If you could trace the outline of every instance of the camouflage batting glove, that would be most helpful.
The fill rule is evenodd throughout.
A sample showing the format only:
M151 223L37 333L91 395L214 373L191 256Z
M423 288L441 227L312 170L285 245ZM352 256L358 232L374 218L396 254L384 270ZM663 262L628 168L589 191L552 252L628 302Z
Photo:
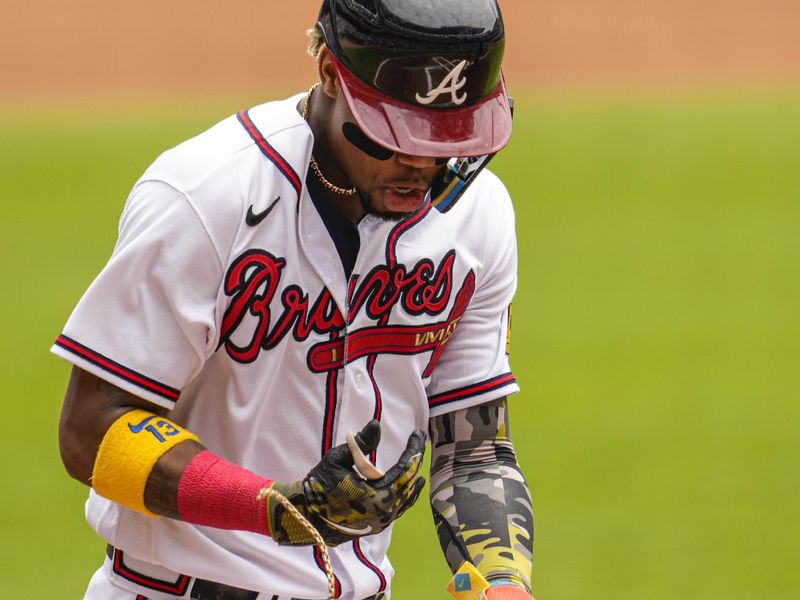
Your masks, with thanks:
M425 433L416 430L410 436L405 449L396 463L379 479L366 481L353 468L354 460L346 443L332 448L303 480L289 484L277 482L272 487L285 496L318 531L328 545L334 546L362 536L375 534L382 531L414 504L425 484L425 479L419 473L425 449ZM273 539L283 545L308 545L314 543L314 539L304 526L276 500L268 498L267 509ZM363 453L368 454L376 450L380 439L380 423L373 419L356 436L356 440Z

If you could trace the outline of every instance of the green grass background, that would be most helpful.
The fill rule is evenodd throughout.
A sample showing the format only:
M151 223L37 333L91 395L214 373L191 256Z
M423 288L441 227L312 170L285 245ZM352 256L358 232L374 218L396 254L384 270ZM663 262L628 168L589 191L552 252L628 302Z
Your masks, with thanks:
M514 140L492 165L510 187L518 212L520 286L515 305L512 363L524 390L512 402L513 437L534 494L536 518L535 590L539 600L800 598L800 407L798 389L800 366L800 226L800 92L731 90L707 93L519 94ZM47 351L77 300L112 251L119 213L131 184L159 152L251 102L239 100L187 108L132 104L40 110L16 107L0 115L0 249L2 253L2 409L0 520L0 573L4 598L78 599L102 555L102 544L82 519L86 490L63 472L57 450L57 421L69 367ZM443 598L448 574L434 538L428 505L421 501L398 526L391 555L398 569L394 598Z

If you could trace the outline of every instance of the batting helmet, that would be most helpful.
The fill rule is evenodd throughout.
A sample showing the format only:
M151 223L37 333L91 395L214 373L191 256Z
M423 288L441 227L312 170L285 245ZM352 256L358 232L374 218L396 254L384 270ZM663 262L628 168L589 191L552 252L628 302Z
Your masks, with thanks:
M323 0L318 23L333 59L345 99L358 125L373 141L396 152L418 156L445 157L489 156L506 145L511 135L511 111L501 68L505 42L504 26L497 0Z

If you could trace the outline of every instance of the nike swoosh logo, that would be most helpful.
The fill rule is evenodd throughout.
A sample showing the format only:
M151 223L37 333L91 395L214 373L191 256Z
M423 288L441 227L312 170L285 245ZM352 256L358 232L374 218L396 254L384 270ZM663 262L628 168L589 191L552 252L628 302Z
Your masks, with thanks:
M262 222L270 213L277 203L282 198L279 196L265 209L259 213L253 213L253 205L251 204L248 209L245 220L247 225L251 226L255 226Z
M320 515L318 516L329 526L334 529L349 535L358 536L368 535L373 530L372 526L368 524L361 528L352 528L331 521Z
M132 433L138 433L142 431L146 427L149 422L156 417L151 416L146 418L141 422L136 425L127 424L129 428Z

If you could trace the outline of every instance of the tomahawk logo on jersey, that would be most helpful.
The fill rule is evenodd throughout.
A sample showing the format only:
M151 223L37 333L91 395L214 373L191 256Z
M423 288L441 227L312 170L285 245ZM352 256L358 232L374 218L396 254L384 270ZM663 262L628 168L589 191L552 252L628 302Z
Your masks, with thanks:
M429 417L515 393L518 389L506 355L508 308L516 287L516 246L512 206L503 185L488 171L481 172L453 210L443 214L427 204L405 220L391 221L369 214L358 225L358 250L349 274L304 181L313 139L297 108L304 95L266 104L231 118L161 156L135 186L125 207L113 256L77 306L52 351L120 387L170 410L170 418L199 436L211 452L278 481L300 480L324 453L374 416L385 424L375 463L383 471L393 464L414 429L427 429ZM270 590L300 598L320 597L328 585L313 547L279 547L271 538L249 532L210 529L168 519L151 519L91 493L87 517L101 536L133 557L173 570L176 578L203 563L205 578L252 590ZM342 598L363 598L385 589L393 571L386 555L391 529L331 549Z

